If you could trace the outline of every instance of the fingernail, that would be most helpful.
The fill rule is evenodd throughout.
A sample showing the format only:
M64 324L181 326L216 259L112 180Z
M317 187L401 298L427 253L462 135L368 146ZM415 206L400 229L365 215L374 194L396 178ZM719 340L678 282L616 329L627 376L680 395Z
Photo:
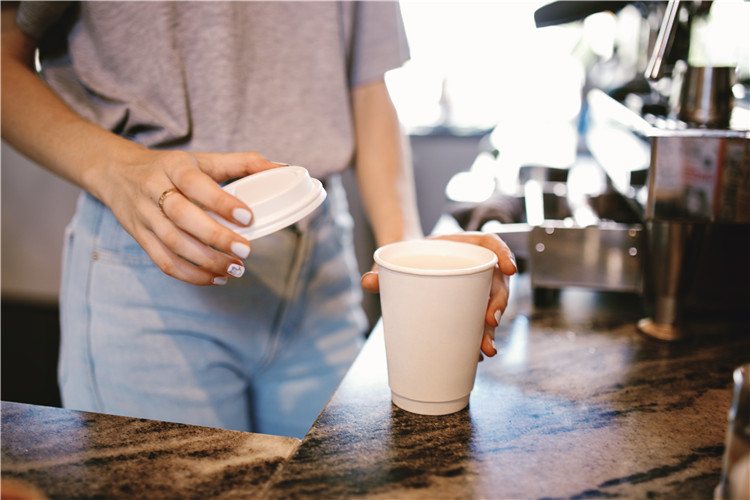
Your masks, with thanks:
M280 166L289 166L289 164L285 163L272 161L272 163L273 163Z
M496 344L494 339L491 339L491 345L493 349L497 352L497 349Z
M215 285L225 285L227 282L227 278L225 277L220 277L218 276L213 278L212 283Z
M514 267L514 270L517 274L518 270L518 267L515 259L514 257L510 259Z
M249 245L239 242L233 242L231 245L231 249L232 253L241 259L245 259L249 256L251 249Z
M230 264L227 270L227 274L228 274L236 278L240 278L244 273L245 272L245 268L244 266L233 263L231 264Z
M251 222L253 217L252 212L246 209L242 208L235 208L232 213L233 216L236 221L243 225L247 225Z
M502 311L498 310L494 313L494 317L495 319L499 326L499 324L502 317Z

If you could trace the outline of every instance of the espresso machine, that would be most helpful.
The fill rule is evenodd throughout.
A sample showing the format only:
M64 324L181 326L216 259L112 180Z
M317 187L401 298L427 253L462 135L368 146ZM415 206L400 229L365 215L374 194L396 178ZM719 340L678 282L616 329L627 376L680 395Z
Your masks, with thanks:
M735 68L726 66L690 66L683 60L672 58L670 101L665 116L640 114L595 89L589 95L589 103L594 114L598 113L603 126L620 127L649 144L650 155L645 196L641 202L645 232L644 292L651 315L638 323L639 330L652 337L665 340L679 339L690 331L690 311L704 312L704 317L734 315L742 320L744 310L750 305L750 255L745 249L750 237L750 126L746 110L735 109L732 87L736 80ZM663 18L644 75L649 82L658 83L664 78L681 22L689 27L691 19L709 12L711 2L683 2L672 0L665 5ZM632 190L626 186L623 172L618 172L590 140L590 150L611 178L621 181L611 183L625 196Z
M645 15L662 18L650 35L643 68L633 83L616 90L586 89L587 130L585 140L588 157L562 169L529 164L519 169L519 191L515 197L503 193L473 207L460 207L452 214L464 229L497 232L526 265L535 292L577 287L642 294L647 315L636 324L640 332L658 340L673 341L712 330L717 323L725 321L750 323L750 116L734 99L733 86L738 84L734 67L688 66L691 22L710 12L711 2L670 2L637 2ZM633 2L553 2L536 11L537 27L569 22L603 9L615 11Z

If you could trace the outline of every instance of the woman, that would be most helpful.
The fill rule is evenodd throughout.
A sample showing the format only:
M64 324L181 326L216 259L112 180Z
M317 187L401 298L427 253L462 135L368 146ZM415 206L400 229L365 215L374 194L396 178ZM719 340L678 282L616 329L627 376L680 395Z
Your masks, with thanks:
M60 385L64 406L77 409L300 437L306 432L356 354L365 328L353 257L351 225L338 175L354 161L362 196L378 245L421 236L405 143L383 79L384 72L402 64L408 55L397 4L388 2L23 2L19 5L2 2L2 138L31 159L84 189L66 239L61 302ZM244 226L253 223L250 208L221 189L222 182L278 166L278 162L302 165L325 182L330 196L322 208L295 226L250 243L204 214L204 208ZM460 236L496 250L501 261L487 312L488 328L482 351L495 355L490 336L507 301L507 275L516 271L509 249L497 238L481 235ZM377 291L377 275L368 273L361 281L365 289ZM43 80L33 72L37 48Z

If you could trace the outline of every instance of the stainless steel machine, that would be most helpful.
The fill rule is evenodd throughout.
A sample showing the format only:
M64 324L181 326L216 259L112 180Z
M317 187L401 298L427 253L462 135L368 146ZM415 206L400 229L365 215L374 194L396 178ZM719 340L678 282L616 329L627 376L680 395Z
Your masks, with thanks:
M653 33L648 61L638 89L628 92L637 99L627 100L593 87L586 95L588 125L585 140L589 155L564 169L529 164L519 170L519 191L514 199L499 195L469 209L457 210L454 215L464 229L496 232L504 238L520 259L526 260L534 290L554 290L572 286L642 294L648 315L637 324L642 333L661 340L676 340L703 331L718 320L750 322L750 122L745 104L733 100L734 67L688 67L685 61L685 24L709 11L710 2L681 2L673 0L644 6L663 18ZM619 8L630 2L555 2L538 11L537 24L547 25L576 19L597 9ZM644 103L658 85L662 90L665 76L672 87L660 91L664 99L661 113L652 106L632 106L633 101ZM515 211L521 215L503 217Z
M645 186L640 194L632 172L623 171L613 159L611 142L606 143L609 151L601 151L595 135L589 139L590 150L610 178L612 187L640 212L640 226L644 231L642 253L643 289L651 314L638 323L642 333L668 341L682 337L690 328L686 321L691 312L708 315L746 317L750 301L750 142L748 129L713 129L693 126L683 127L680 122L665 120L651 124L603 93L592 91L589 100L596 125L617 133L630 134L647 145L650 153ZM630 154L626 149L617 152L622 155Z

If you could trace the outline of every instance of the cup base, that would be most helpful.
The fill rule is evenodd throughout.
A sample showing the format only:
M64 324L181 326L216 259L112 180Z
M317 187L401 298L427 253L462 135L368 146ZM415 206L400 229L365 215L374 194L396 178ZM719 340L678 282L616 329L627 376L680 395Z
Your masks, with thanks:
M412 413L426 415L444 415L457 412L467 407L469 403L470 395L452 401L440 402L426 402L409 399L392 392L392 402L397 406L402 409Z

